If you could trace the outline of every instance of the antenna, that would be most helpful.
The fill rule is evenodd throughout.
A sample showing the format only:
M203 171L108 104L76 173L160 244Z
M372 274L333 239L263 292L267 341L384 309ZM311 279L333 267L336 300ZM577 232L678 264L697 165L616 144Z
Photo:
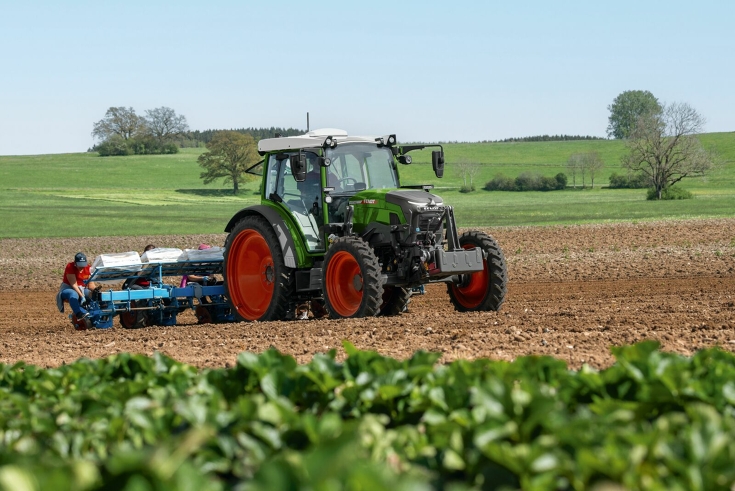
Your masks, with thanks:
M309 112L306 113L307 123L307 134L310 130L309 115Z

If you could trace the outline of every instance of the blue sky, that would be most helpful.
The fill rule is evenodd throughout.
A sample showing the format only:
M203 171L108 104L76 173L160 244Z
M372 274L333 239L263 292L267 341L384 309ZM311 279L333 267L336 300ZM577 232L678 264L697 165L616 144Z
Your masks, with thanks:
M142 116L146 109L167 106L186 116L191 129L281 126L305 128L307 110L313 127L338 127L354 134L398 134L399 141L488 140L543 134L605 135L609 104L622 90L649 90L663 102L688 102L707 119L706 131L735 131L735 31L735 1L668 1L438 1L348 2L326 1L155 1L0 1L0 155L82 152L93 145L92 126L112 106L132 107Z

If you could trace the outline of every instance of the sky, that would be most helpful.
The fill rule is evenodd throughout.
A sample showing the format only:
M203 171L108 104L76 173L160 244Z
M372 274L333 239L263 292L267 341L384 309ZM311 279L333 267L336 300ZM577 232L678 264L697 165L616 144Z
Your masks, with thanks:
M546 134L606 135L610 103L624 90L649 90L662 102L687 102L706 118L705 132L735 131L735 4L732 0L666 1L494 1L375 0L355 2L333 1L187 1L82 1L0 0L0 155L83 152L93 145L92 126L113 106L133 107L138 115L163 105L186 117L191 130L281 126L305 129L308 111L311 128L342 128L355 135L397 134L399 141L478 141Z

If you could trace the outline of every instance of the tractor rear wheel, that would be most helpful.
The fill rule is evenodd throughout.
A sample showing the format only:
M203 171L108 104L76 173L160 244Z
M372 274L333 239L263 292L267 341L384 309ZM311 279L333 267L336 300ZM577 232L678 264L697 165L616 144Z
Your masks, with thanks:
M259 216L251 215L243 218L236 224L228 236L225 244L224 263L224 271L226 296L237 320L254 321L267 321L284 319L289 309L291 295L293 291L293 271L285 265L284 256L275 233L269 222Z
M141 310L131 310L129 311L124 311L119 314L121 326L126 329L137 329L145 327L148 323L148 318L145 311ZM131 301L130 304L131 309L135 309L138 305L136 301Z
M472 311L495 311L499 310L505 298L507 290L507 266L503 253L495 240L490 236L482 232L470 231L462 234L459 239L460 246L466 249L481 248L485 257L483 261L484 267L482 271L463 275L463 281L459 284L450 283L447 287L450 299L456 310L461 312Z
M399 314L404 311L410 300L411 296L411 290L406 288L395 286L384 286L384 292L382 298L382 303L380 307L378 316L394 316Z
M371 317L377 314L383 301L383 289L380 264L374 253L362 239L353 237L339 237L331 244L324 257L323 276L322 281L325 306L331 319Z

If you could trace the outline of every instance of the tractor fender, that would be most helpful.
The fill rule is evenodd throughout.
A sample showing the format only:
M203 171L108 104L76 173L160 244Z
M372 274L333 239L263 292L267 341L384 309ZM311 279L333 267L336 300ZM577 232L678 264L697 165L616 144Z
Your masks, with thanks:
M229 233L236 224L244 217L254 215L261 216L270 223L277 237L283 253L286 267L297 268L296 250L294 241L285 222L278 212L268 206L260 205L253 205L237 212L230 220L225 228L225 232Z

